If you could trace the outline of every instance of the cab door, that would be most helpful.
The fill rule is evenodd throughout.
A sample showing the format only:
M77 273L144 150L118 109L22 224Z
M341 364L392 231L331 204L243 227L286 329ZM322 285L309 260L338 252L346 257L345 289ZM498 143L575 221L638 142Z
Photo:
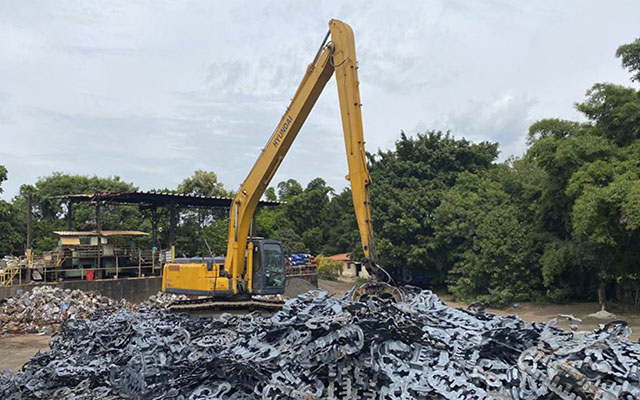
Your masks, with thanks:
M284 293L285 283L286 279L285 272L285 261L283 249L280 242L271 240L256 240L254 243L253 268L252 292L256 294L280 294Z

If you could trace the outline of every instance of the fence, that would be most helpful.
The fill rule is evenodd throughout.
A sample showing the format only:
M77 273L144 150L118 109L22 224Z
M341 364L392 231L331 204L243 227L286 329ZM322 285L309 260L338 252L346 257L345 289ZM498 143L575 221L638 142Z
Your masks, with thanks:
M127 247L101 246L75 246L73 247L59 247L40 256L22 257L14 259L10 264L0 270L0 286L8 286L35 281L39 283L54 282L65 280L87 280L128 278L132 277L161 276L163 263L172 261L172 252L152 249L142 249L131 246Z
M307 265L301 265L297 266L286 266L286 277L297 277L302 276L317 275L317 269L315 266Z

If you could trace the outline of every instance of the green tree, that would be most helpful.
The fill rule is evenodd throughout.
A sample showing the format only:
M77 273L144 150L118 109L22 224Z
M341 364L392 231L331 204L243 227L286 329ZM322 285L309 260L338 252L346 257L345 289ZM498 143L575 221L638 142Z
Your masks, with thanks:
M512 184L513 180L504 179L516 173L522 173L509 165L500 165L480 175L466 172L459 175L456 185L446 192L439 207L435 211L436 248L442 256L443 265L452 266L449 271L449 289L459 298L465 300L477 299L489 303L503 305L513 301L531 300L540 293L541 281L535 235L532 221L515 200L515 196L507 192L505 188L517 190Z
M180 211L180 223L176 230L176 246L182 254L193 256L197 255L210 256L206 243L215 254L225 254L227 238L226 234L228 227L227 210L219 209L187 209ZM223 184L219 182L216 174L212 171L197 170L191 177L187 177L177 186L176 191L183 194L212 197L232 197L232 193L225 190Z
M640 93L636 89L605 83L597 83L587 93L587 98L584 102L577 104L576 108L584 114L593 123L593 134L605 139L618 146L623 146L631 144L640 137Z
M278 230L273 238L282 242L286 252L289 253L307 253L310 251L306 246L304 242L298 233L294 229L287 226L283 226Z
M268 201L277 201L277 195L274 188L272 187L268 187L265 192L265 199Z
M436 208L440 205L444 192L454 185L459 174L463 172L480 172L490 167L497 156L497 144L485 142L474 144L463 139L457 140L449 135L438 132L428 132L412 138L402 133L395 146L395 150L381 151L369 158L372 181L371 192L373 220L377 241L377 246L382 265L394 272L397 277L410 270L412 276L432 285L443 285L448 272L447 267L440 263L442 255L437 252L437 243L435 242L434 215Z
M218 182L217 175L212 171L196 170L193 176L186 178L177 186L176 190L178 193L191 195L213 197L230 197L231 193L227 192L224 188L222 183ZM203 228L217 218L222 218L227 215L223 210L219 210L198 209L196 210L188 210L182 213L184 218L195 218L200 228Z
M184 179L177 187L177 193L205 196L228 196L228 192L224 188L222 183L218 182L218 178L216 173L212 171L196 170L192 176Z
M17 227L19 223L16 219L17 212L11 204L3 200L0 200L0 258L6 255L19 255L24 253L24 237Z
M546 174L542 190L538 213L545 219L543 228L550 234L541 259L543 280L548 296L557 300L580 297L592 298L596 287L599 302L605 307L608 286L626 283L636 278L639 253L635 244L640 238L637 200L639 191L640 165L640 92L636 89L613 84L597 83L588 91L586 99L575 107L589 119L587 123L552 120L542 120L531 127L529 137L530 145L526 157L536 163ZM638 55L640 41L619 47L617 54L622 60L623 65L636 75L639 70Z
M362 257L360 238L353 203L351 189L346 188L339 194L332 196L326 208L325 226L324 231L325 239L321 251L323 254L330 255L341 253L350 253L356 256Z
M282 242L286 252L293 253L307 253L309 250L305 245L300 234L297 233L292 224L286 217L286 208L290 206L289 203L275 207L267 207L259 209L256 214L255 221L256 235L270 239L278 240Z
M49 250L57 245L57 238L52 231L67 229L67 203L55 197L64 194L87 194L104 191L130 191L138 189L132 184L121 181L117 176L104 178L95 176L72 175L55 172L49 176L42 177L33 185L23 185L18 196L13 199L13 208L15 212L15 220L20 231L23 247L26 227L27 205L27 194L31 194L33 203L32 214L32 247L36 253ZM103 205L101 216L103 229L111 229L150 230L150 226L136 206L126 205ZM74 203L72 217L72 225L74 230L91 230L96 228L95 206L87 203Z
M324 239L324 230L326 222L327 213L327 209L329 202L329 195L333 193L333 189L326 185L326 182L320 178L316 178L309 182L306 188L300 194L291 196L287 200L287 206L285 209L285 217L294 229L301 237L305 245L312 253L317 254L321 249Z
M618 48L616 52L617 57L621 58L623 67L629 70L632 74L631 81L640 81L640 37L631 43L623 45Z
M274 208L260 210L256 217L258 232L261 236L282 240L286 248L293 252L310 252L314 254L319 253L328 238L326 232L328 209L333 189L329 187L323 179L315 178L309 182L305 189L296 181L292 179L278 183L278 188L280 200L286 200L286 205Z
M0 200L0 258L10 254L17 255L23 252L22 244L23 240L19 230L17 229L18 223L16 220L16 211L13 205L3 200ZM0 193L3 193L2 183L7 180L8 172L4 166L0 165Z
M0 166L0 193L3 193L2 184L3 182L7 180L8 171L7 170L5 166L1 165Z
M277 186L278 192L278 196L279 200L287 200L292 197L301 194L303 191L302 185L294 179L290 179L286 181L279 182Z
M211 250L215 255L223 255L226 253L227 249L228 221L223 218L215 220L203 229L202 234L204 240L208 243Z

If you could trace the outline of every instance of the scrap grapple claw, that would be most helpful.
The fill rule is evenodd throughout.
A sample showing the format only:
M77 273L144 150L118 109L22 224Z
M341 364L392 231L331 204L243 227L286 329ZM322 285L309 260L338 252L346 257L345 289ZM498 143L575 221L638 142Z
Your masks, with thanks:
M397 303L404 302L406 297L403 290L387 283L371 281L354 288L349 295L349 299L353 301L365 301L371 298L376 298L382 300L390 300Z

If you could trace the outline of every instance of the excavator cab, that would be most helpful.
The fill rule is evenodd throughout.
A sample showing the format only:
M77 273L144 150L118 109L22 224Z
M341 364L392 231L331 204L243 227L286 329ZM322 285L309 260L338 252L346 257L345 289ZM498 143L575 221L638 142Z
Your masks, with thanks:
M280 294L284 293L286 276L285 275L285 258L281 242L273 240L257 239L251 239L249 247L252 248L253 256L247 259L249 264L252 264L251 284L252 294L267 295Z

